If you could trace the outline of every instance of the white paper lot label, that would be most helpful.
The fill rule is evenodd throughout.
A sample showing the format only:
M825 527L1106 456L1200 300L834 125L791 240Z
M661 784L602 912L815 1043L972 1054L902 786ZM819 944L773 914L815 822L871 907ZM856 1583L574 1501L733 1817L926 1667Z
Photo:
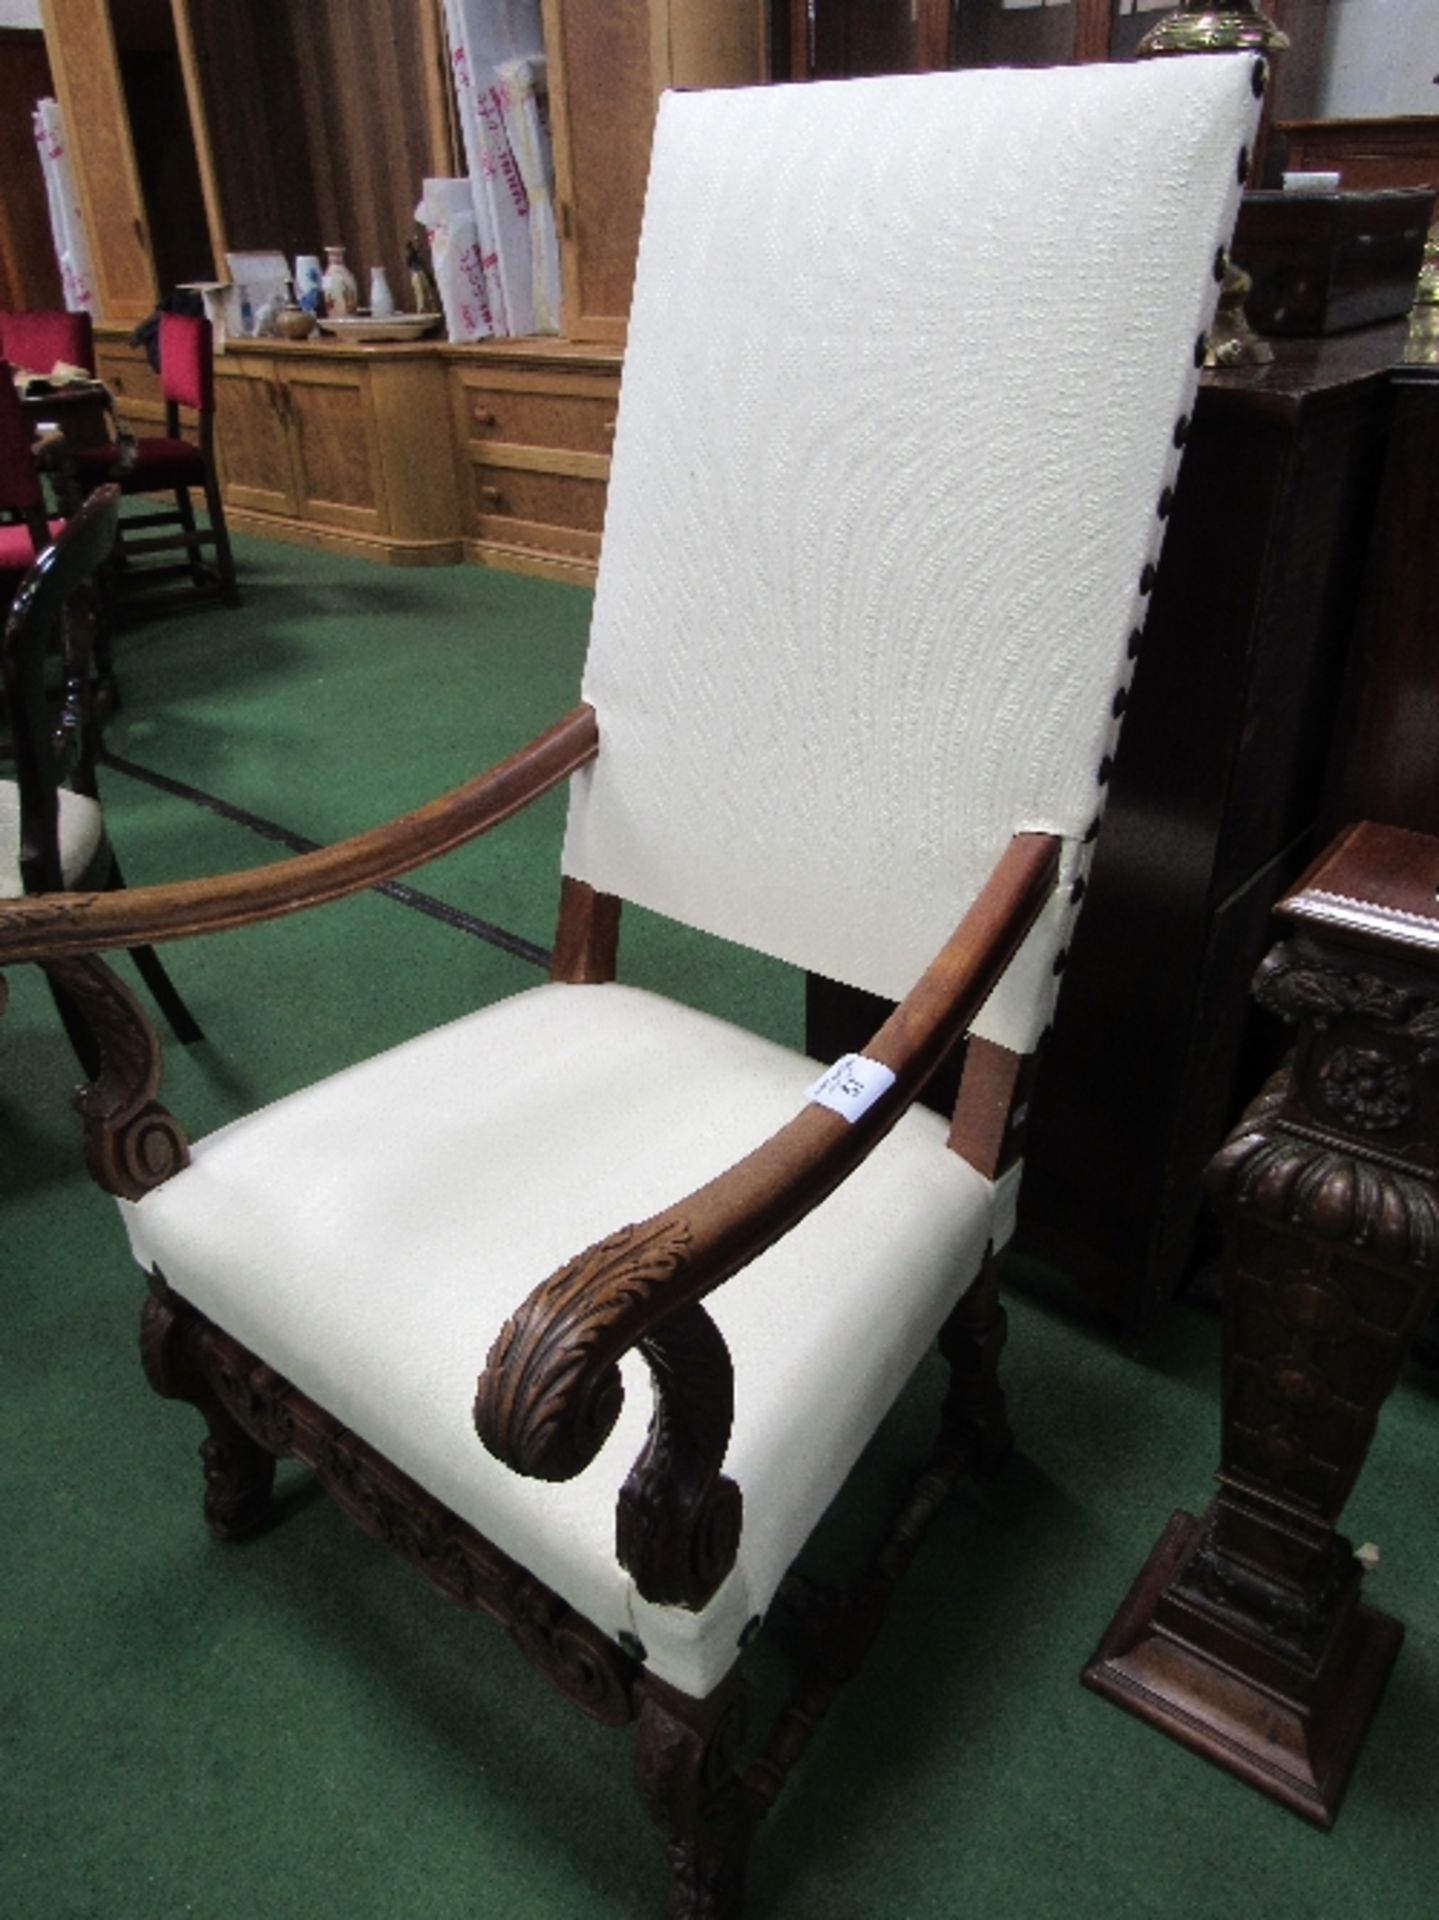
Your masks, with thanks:
M875 1101L893 1085L896 1075L890 1067L861 1055L852 1053L843 1056L807 1089L807 1099L837 1113L852 1123L862 1116Z

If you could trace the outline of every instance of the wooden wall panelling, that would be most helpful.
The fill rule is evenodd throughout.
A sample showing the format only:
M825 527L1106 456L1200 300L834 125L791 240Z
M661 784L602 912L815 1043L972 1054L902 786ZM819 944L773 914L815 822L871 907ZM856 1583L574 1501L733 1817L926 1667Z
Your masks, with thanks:
M317 250L315 195L300 83L284 0L249 0L241 7L224 0L184 0L191 74L207 145L207 170L215 207L211 226L217 242L216 274L225 277L224 252L279 248L287 254Z
M368 304L369 269L383 264L397 298L404 295L404 250L425 175L434 169L434 140L427 122L432 90L427 86L421 19L428 9L389 0L309 0L306 6L290 9L322 231L315 236L318 245L343 244L360 286L361 304Z
M154 310L158 289L108 0L41 0L42 19L53 77L74 165L77 189L90 241L96 294L101 320L138 322Z
M425 175L456 171L442 48L433 0L308 0L300 7L277 0L175 0L187 9L191 68L206 130L216 229L234 251L277 247L288 257L342 244L367 302L369 268L383 264L398 299L405 293L404 252Z
M59 307L62 301L61 284L49 221L45 182L33 133L32 114L36 101L52 94L53 84L43 36L36 30L0 29L0 179L5 183L0 199L0 310L24 310Z

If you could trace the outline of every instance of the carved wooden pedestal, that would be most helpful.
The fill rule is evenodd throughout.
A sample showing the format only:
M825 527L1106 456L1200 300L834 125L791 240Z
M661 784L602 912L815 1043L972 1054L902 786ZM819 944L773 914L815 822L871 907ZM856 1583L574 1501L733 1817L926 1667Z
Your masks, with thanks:
M1433 1303L1439 1276L1439 839L1366 824L1343 834L1277 909L1295 932L1268 955L1254 986L1259 1002L1297 1027L1296 1049L1212 1162L1207 1183L1227 1212L1221 1490L1202 1520L1175 1514L1083 1674L1084 1682L1322 1826L1331 1825L1402 1638L1401 1624L1361 1604L1362 1567L1335 1525L1368 1451L1378 1414Z

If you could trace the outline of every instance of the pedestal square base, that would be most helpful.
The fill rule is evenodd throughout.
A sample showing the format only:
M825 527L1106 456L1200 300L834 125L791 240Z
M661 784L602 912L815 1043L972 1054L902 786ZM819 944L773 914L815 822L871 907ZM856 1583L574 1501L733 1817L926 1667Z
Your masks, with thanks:
M1324 1829L1332 1825L1403 1636L1402 1624L1373 1609L1357 1607L1313 1683L1287 1692L1243 1673L1154 1624L1155 1608L1197 1543L1202 1524L1187 1512L1174 1514L1081 1675L1083 1683Z

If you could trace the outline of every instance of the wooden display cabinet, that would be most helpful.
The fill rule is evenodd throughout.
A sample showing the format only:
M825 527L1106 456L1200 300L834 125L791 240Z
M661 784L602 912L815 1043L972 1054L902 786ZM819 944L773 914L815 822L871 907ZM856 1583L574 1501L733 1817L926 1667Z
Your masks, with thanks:
M618 399L620 356L618 349L532 342L504 346L450 349L450 387L467 558L492 566L592 583L598 556Z
M410 565L472 560L564 579L593 580L603 522L612 430L656 101L663 88L755 83L768 74L768 12L763 0L622 0L603 9L543 0L564 276L564 339L350 348L328 342L232 341L216 363L220 472L233 526ZM287 254L344 242L358 273L380 261L394 270L424 173L458 173L437 0L310 0L302 9L267 0L45 0L45 29L70 124L86 129L75 155L98 263L105 375L125 417L145 432L162 416L153 376L123 338L176 278L222 277L225 250L279 247ZM166 94L180 116L169 132L178 172L193 168L208 256L182 276L167 276L151 250L134 116L115 27L132 36L144 25L184 83Z
M444 368L433 346L325 346L267 341L231 342L216 364L220 468L227 509L235 529L347 550L396 565L447 564L462 558L458 504L450 450L434 430L446 413Z
M755 84L769 77L769 30L766 0L628 0L598 9L571 0L542 0L556 175L555 201L562 260L562 332L569 339L618 345L624 342L656 105L662 90Z
M92 277L100 321L136 323L152 312L162 283L210 276L206 252L191 258L192 235L204 233L195 145L185 111L170 11L160 0L41 0L41 21L90 246Z

